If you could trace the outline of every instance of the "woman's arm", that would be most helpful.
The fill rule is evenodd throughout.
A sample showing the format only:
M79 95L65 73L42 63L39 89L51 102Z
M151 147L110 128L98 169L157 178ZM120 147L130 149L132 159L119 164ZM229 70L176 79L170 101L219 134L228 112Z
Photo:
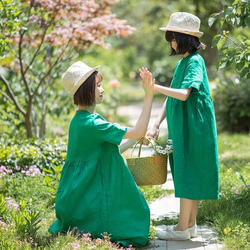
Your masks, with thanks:
M142 86L145 92L145 96L142 110L135 127L129 127L124 137L124 139L136 138L140 138L145 136L147 129L150 117L154 92L154 84L155 80L152 81L152 75L147 69L143 68L141 69L140 70L141 74L140 75L143 81L142 82Z
M186 89L177 89L166 87L159 85L155 84L155 90L165 95L178 99L182 101L186 101L190 93L192 88Z

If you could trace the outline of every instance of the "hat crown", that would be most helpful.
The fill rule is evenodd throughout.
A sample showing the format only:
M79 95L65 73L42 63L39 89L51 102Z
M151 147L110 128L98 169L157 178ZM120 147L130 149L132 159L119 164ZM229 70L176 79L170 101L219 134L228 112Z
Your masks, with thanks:
M194 15L186 12L177 12L172 14L171 14L169 22L167 26L159 28L161 30L166 31L170 31L182 33L192 35L197 37L201 37L203 34L204 33L199 31L200 25L200 19Z
M69 67L62 77L62 86L67 89L70 93L70 95L74 95L75 93L78 89L90 75L100 67L101 66L99 66L92 68L87 65L81 61L77 61Z
M176 12L178 13L173 13L170 17L170 19L167 27L174 27L182 29L191 30L196 32L199 31L200 25L200 19L197 17L189 13L183 12Z

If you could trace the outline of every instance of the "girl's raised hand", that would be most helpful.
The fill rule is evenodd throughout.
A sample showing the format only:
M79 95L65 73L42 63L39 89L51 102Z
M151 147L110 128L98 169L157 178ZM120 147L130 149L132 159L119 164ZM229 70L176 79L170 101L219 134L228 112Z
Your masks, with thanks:
M141 67L143 68L139 69L140 73L140 77L142 78L142 86L146 94L152 94L153 96L154 90L155 78L153 81L152 79L152 75L150 71L149 72L147 68Z

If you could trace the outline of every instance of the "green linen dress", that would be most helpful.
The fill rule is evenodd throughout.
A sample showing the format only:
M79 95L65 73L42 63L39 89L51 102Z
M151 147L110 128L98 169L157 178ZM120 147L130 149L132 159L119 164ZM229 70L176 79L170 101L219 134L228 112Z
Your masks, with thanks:
M131 244L134 246L145 245L148 240L150 221L150 213L149 208L143 196L137 186L130 172L121 155L118 147L126 132L127 128L105 121L103 117L97 113L91 114L87 111L83 110L78 110L72 120L70 125L67 155L62 172L57 194L55 207L57 220L52 225L49 229L50 233L55 234L76 228L85 233L90 232L93 238L101 238L104 232L110 233L111 241L118 242L126 247Z
M173 154L168 155L175 188L175 197L197 200L218 199L219 197L218 157L217 144L217 135L214 111L213 103L210 95L209 84L204 61L197 51L180 60L177 64L170 88L179 89L187 89L192 87L191 93L186 101L182 101L168 96L166 104L166 113L169 135L169 139L172 139L173 147Z

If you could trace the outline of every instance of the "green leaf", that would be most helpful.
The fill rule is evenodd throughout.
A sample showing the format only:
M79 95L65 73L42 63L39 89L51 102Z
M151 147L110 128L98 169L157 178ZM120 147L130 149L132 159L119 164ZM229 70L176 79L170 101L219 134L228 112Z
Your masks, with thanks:
M246 183L242 175L238 172L236 172L236 174L239 178L245 185L246 187Z
M249 71L250 70L246 67L241 71L240 76L242 79Z
M215 13L211 15L210 16L208 20L208 26L211 27L218 18L220 14L221 13Z
M246 26L248 26L250 29L250 15L249 15L245 18L245 22Z
M245 65L245 62L241 62L237 64L236 67L236 71L241 72Z
M53 174L53 171L45 168L43 168L43 171L50 174Z
M215 36L214 35L212 42L212 48L216 46L217 46L217 45L223 37L223 36L219 34Z
M218 62L218 66L216 66L220 69L221 69L227 66L228 62L228 58L225 57L223 58Z
M246 61L249 62L250 62L250 54L246 54L245 57Z
M218 51L219 49L220 51L225 43L226 39L226 38L227 37L224 37L221 39L220 40L217 44Z
M227 18L228 25L229 24L232 26L234 26L236 18L234 17L230 18Z
M225 5L224 8L224 16L227 17L233 12L233 7Z

